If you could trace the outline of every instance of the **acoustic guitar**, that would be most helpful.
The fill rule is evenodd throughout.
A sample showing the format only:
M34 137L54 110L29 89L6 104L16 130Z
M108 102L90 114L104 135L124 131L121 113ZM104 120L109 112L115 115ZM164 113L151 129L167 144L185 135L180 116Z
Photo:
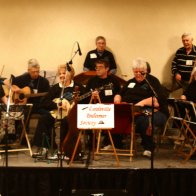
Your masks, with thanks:
M47 92L39 93L31 93L31 89L27 86L23 88L19 91L21 92L15 92L11 90L11 95L10 93L11 98L10 96L11 103L17 104L24 105L27 103L28 98L33 97L39 97L44 96L48 93ZM9 95L9 90L8 86L4 85L3 84L3 88L6 96L8 97ZM15 85L12 85L13 88L19 88Z
M55 110L50 111L50 115L51 114L53 118L57 119L61 119L67 116L68 116L68 115L70 111L73 107L75 104L75 102L73 98L71 101L69 101L65 99L55 98L53 101L58 104L61 105L61 104L66 105L66 109L63 109L59 108ZM90 96L91 96L93 91L92 90L80 96L76 96L77 102L78 102ZM112 88L113 84L111 83L108 84L95 89L99 92L105 89Z

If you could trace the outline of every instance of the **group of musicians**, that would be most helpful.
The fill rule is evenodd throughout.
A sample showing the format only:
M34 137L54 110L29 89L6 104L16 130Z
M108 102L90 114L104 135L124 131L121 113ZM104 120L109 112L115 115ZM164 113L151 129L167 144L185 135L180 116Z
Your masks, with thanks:
M58 72L59 82L50 88L48 80L40 75L40 65L36 59L30 59L28 62L28 69L26 73L17 77L13 77L9 80L4 80L3 85L10 87L14 94L26 93L23 91L27 86L30 90L30 94L37 95L31 97L26 100L29 103L33 103L33 108L32 113L41 113L35 133L33 143L35 151L33 155L37 155L42 152L43 148L48 148L47 143L43 144L43 136L46 136L51 139L51 132L56 120L60 120L60 132L61 144L64 144L65 139L70 144L75 145L75 135L67 134L73 131L69 116L76 102L84 103L88 103L91 97L88 97L82 100L77 100L77 97L90 91L94 100L100 98L101 103L113 103L117 104L124 103L132 103L135 105L151 110L153 105L154 111L154 126L163 127L169 115L167 102L167 98L163 92L162 86L157 78L148 73L148 64L144 59L140 58L134 60L132 64L132 69L134 77L126 82L122 89L119 83L113 75L116 73L116 64L112 53L106 50L106 41L104 37L100 36L96 38L96 50L92 50L87 54L84 66L84 71L91 70L95 70L96 75L89 79L85 88L82 84L75 83L74 76L75 72L73 66L68 64L63 64L58 67ZM151 153L154 147L154 145L150 129L152 129L149 115L142 115L135 116L135 130L141 134L142 140L142 145L144 149L143 155L147 157L151 157ZM196 68L194 68L192 74L192 79L191 83L187 89L183 94L182 98L196 102L195 90L196 74ZM2 85L0 85L0 96L3 103L7 104L8 99ZM121 147L121 134L113 134L115 146ZM25 95L23 99L17 98L13 103L19 103L25 100ZM65 155L70 157L71 152L63 148ZM104 145L108 146L107 139Z

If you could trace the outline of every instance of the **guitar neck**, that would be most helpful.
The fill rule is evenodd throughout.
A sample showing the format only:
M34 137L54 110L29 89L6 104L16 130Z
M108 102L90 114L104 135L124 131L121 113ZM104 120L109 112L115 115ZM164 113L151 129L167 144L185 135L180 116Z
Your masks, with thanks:
M26 97L24 98L37 97L44 96L48 93L46 92L41 93L31 94L27 94L23 95Z

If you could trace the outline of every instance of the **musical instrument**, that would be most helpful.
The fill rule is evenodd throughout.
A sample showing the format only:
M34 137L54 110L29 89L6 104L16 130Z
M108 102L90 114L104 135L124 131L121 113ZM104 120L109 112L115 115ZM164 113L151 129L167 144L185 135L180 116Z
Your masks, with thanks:
M55 110L50 111L50 115L51 114L53 118L60 119L64 118L64 117L68 116L68 115L70 111L73 107L75 104L75 102L73 98L71 101L69 101L65 99L55 98L53 101L58 104L66 105L66 109L59 108ZM80 96L76 96L77 101L80 101L90 96L91 96L93 91L90 91ZM111 83L110 82L109 84L102 86L96 89L96 91L100 92L101 91L105 89L112 88L113 84Z
M146 115L152 115L152 111L152 107L148 106L139 106L135 105L133 106L134 114L135 116L143 114ZM155 109L153 111L156 112L160 109L156 108L153 108Z
M23 105L27 103L27 99L31 97L37 97L44 96L48 93L47 92L39 93L31 93L31 89L27 86L23 88L19 91L21 92L16 92L12 91L11 94L11 99L10 99L12 103ZM7 86L5 85L3 85L3 89L5 93L6 96L10 95L9 94L9 90ZM18 88L18 86L14 85L12 85L12 88Z
M92 91L89 91L89 92L85 94L80 96L81 97L76 97L76 99L75 103L67 116L67 121L69 125L69 129L66 136L63 141L61 146L62 152L64 152L66 156L71 157L72 154L75 146L75 143L78 137L78 132L79 134L77 127L77 101L87 97L91 95L92 95ZM109 85L105 85L95 90L100 91L106 88L106 89L110 87L111 89L113 85L112 83L107 84ZM77 152L81 152L81 144L80 142L77 151Z

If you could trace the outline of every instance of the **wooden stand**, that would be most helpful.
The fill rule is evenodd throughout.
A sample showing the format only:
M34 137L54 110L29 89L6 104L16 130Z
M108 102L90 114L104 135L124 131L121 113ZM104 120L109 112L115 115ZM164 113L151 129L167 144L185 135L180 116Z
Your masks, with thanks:
M106 130L110 140L112 147L113 153L115 157L117 164L117 166L121 165L119 163L119 159L114 145L112 137L110 131L112 130L110 129L95 129L91 130L93 131L93 140L92 149L93 161L94 159L95 144L95 140L98 133L99 136L102 130ZM73 153L71 157L71 159L69 163L69 166L71 166L71 164L72 164L75 157L76 152L80 141L81 139L82 134L85 134L86 129L78 129L79 133L74 149ZM94 96L92 95L89 103L91 104L94 103L101 103L101 101L99 95ZM96 144L99 145L99 144L100 143Z

